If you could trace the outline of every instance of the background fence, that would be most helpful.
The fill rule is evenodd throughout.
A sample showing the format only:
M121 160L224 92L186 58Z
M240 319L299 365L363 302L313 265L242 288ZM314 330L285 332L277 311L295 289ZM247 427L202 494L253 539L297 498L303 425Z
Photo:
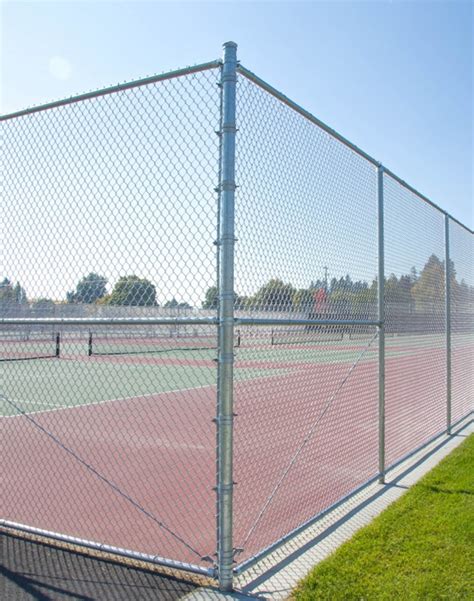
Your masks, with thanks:
M236 62L236 46L229 42L223 59L1 117L4 140L0 293L0 431L3 491L0 503L0 524L218 577L223 590L232 587L232 574L240 572L375 478L383 481L387 469L473 413L474 270L472 233L391 172Z

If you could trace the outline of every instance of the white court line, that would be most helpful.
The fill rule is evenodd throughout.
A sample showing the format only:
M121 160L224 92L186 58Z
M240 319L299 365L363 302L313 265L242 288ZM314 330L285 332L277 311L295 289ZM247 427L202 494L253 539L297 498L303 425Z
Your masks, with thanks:
M27 415L32 415L57 412L65 410L71 410L82 407L86 407L100 405L108 403L118 402L132 400L139 400L155 396L173 393L177 393L216 387L217 383L199 386L149 393L141 395L134 395L126 397L122 397L111 399L106 399L99 401L88 403L83 403L75 405L58 405L58 409L43 410L28 412ZM283 371L283 373L276 373L269 374L255 378L236 380L236 383L247 382L254 382L270 378L281 377L288 375L293 375L300 372L305 374L308 370L305 368L291 370L291 368L277 368L278 371ZM22 417L22 414L18 415L0 416L0 421L5 419L18 418ZM12 402L21 402L13 398ZM243 368L246 369L254 369L252 368Z
M51 413L66 410L76 409L76 408L100 405L107 403L117 402L131 400L138 400L164 394L190 391L213 387L215 384L205 385L197 387L193 387L150 393L142 395L136 395L125 397L110 399L106 399L99 401L88 403L83 403L75 405L63 405L57 404L58 409L43 410L28 412L27 415L33 415L47 413ZM23 416L21 415L0 416L0 421L9 418L18 418ZM22 403L27 401L21 401L21 400L13 399L12 403ZM35 403L34 401L30 401L30 403ZM8 405L10 403L6 402L4 403ZM47 405L49 403L43 403Z
M22 399L15 399L14 402L25 404L39 405L55 407L64 407L68 406L61 403L54 403L39 401L28 400Z

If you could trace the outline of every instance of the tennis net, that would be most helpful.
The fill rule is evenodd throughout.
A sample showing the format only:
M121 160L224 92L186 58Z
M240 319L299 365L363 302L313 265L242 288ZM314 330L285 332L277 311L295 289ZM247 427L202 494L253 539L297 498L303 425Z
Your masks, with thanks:
M60 333L48 333L40 331L37 332L25 330L24 331L0 332L0 362L56 358L60 358Z
M170 353L180 351L200 351L217 349L218 345L217 332L198 332L159 332L153 333L131 332L116 332L112 333L96 332L90 332L88 342L88 355L135 355L159 353ZM234 338L234 347L239 347L241 342L240 332L236 331Z
M310 344L315 344L325 342L341 341L343 338L343 332L340 326L306 326L303 328L282 329L278 328L271 331L271 345L287 345Z

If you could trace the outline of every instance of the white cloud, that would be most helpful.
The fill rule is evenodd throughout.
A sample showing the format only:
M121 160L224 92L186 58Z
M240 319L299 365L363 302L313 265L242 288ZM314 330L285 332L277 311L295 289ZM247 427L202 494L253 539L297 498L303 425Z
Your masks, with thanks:
M57 79L62 80L66 80L70 78L72 71L72 67L69 61L64 58L57 56L55 56L50 59L49 64L49 70L52 76Z

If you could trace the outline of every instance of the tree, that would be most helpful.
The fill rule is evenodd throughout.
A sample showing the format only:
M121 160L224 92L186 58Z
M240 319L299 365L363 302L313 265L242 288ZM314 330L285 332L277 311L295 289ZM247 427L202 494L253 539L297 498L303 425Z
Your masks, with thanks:
M410 278L413 284L414 283L418 280L418 273L416 267L413 266L410 271Z
M176 308L180 305L174 296L171 300L164 302L166 303L162 306L165 308Z
M8 278L4 278L0 283L0 303L3 305L12 304L14 301L13 291L13 287L11 282Z
M348 318L352 316L360 318L367 318L371 315L374 304L376 300L377 290L376 280L369 286L368 282L363 280L353 281L349 273L337 279L335 276L331 280L329 287L328 312L334 316Z
M412 288L412 296L414 300L417 311L429 311L442 312L444 307L445 289L445 284L444 263L433 253L429 258L420 274L418 279L414 284Z
M192 308L190 304L186 302L178 302L174 296L171 300L164 302L166 303L162 306L165 308L181 308L188 309Z
M219 301L218 294L218 290L216 286L212 286L206 291L204 300L202 303L202 308L207 309L217 309ZM234 309L241 309L246 307L248 303L248 298L244 296L241 296L234 292Z
M361 282L360 284L354 292L352 296L352 313L360 318L370 318L375 312L377 304L377 282L375 279L370 286L365 282Z
M237 309L245 309L248 305L249 300L248 297L242 295L242 296L235 293L234 296L234 308Z
M207 309L216 309L218 305L218 291L216 286L212 286L208 288L205 294L205 298L202 304L202 308Z
M13 293L15 301L18 304L26 304L27 302L27 298L26 291L21 287L19 282L17 282L13 288Z
M315 303L315 290L307 289L299 289L294 292L292 299L292 303L293 307L300 311L310 312L313 311Z
M292 300L295 293L295 290L291 284L285 284L282 280L276 279L271 279L268 283L261 287L254 296L249 298L247 304L248 307L253 309L281 311L289 311L292 307Z
M100 305L106 305L110 304L111 294L107 294L98 299L95 304Z
M4 278L0 283L0 305L27 304L27 296L25 291L18 281L15 285L7 278Z
M120 278L115 285L109 300L107 304L116 305L139 306L157 306L156 295L156 288L150 281L144 278L140 278L135 275L129 275Z
M311 291L312 290L323 289L327 289L328 287L327 283L325 279L317 279L316 281L312 281L309 287Z
M67 292L66 297L68 303L80 303L91 304L96 302L100 299L105 296L106 292L107 279L97 273L91 272L80 280L77 285L75 291Z
M408 275L401 275L399 280L393 272L385 282L385 302L399 309L409 310L412 302L412 295L413 279Z
M453 312L466 316L465 319L470 320L474 310L474 286L468 285L464 279L461 279L459 284L456 280L456 285L451 284L451 307Z
M171 300L164 302L166 303L162 306L165 308L175 308L179 307L179 304L175 297L174 296Z
M412 290L414 283L412 276L408 275L401 275L399 279L398 287L399 289L398 294L399 298L399 302L407 306L411 309L412 303Z

